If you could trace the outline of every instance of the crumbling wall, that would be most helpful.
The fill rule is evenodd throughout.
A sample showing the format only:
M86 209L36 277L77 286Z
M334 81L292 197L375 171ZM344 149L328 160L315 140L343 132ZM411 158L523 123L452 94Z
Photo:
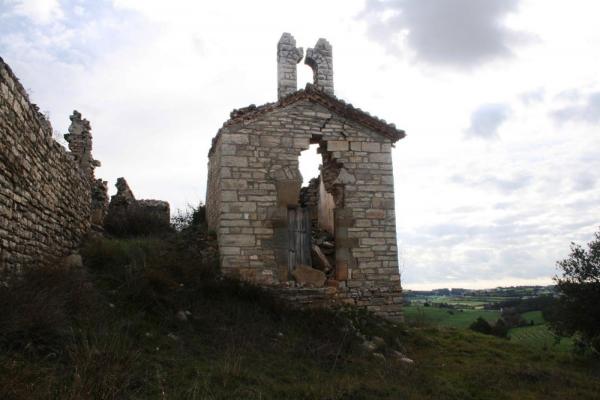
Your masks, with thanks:
M101 179L97 179L93 181L91 194L92 198L92 213L91 220L92 226L97 229L101 229L104 224L104 221L108 212L109 201L108 190L108 182Z
M217 231L223 272L252 282L279 287L289 285L290 278L288 266L288 208L298 206L301 177L296 174L300 153L308 148L310 143L321 143L324 149L324 186L332 195L336 206L334 211L336 279L326 282L327 298L362 306L391 318L401 318L401 292L397 258L391 152L392 140L309 100L302 100L280 108L274 106L267 111L246 120L243 114L232 113L232 120L222 128L216 138L209 156L209 181L207 197L208 214L212 216L212 225ZM223 196L216 202L217 195Z
M333 195L326 190L323 180L320 180L319 183L318 214L318 227L334 235L334 217L335 203Z
M89 171L82 169L77 155L66 150L53 139L52 127L36 106L30 103L27 93L4 61L0 57L0 268L20 268L26 266L54 262L67 255L78 246L90 226L91 200L91 188Z
M227 144L224 151L223 146L220 140L213 140L213 145L209 154L207 186L206 207L207 224L209 229L216 231L220 223L221 198L229 199L230 201L237 200L237 192L229 190L224 190L222 187L220 166L221 162L221 155L223 151L228 152L232 152L231 147L227 148ZM241 140L240 144L244 144L243 141L244 137L240 136Z
M121 235L138 235L160 233L170 228L170 207L168 202L157 200L137 200L125 179L121 176L116 183L117 193L111 197L104 225L107 231L112 234Z
M319 194L320 177L311 179L306 187L302 187L300 193L300 206L309 209L311 223L313 227L317 227L318 223Z
M305 62L306 65L310 66L313 71L313 81L315 86L321 90L329 94L334 94L333 67L332 46L325 38L319 38L314 48L308 48L306 53Z

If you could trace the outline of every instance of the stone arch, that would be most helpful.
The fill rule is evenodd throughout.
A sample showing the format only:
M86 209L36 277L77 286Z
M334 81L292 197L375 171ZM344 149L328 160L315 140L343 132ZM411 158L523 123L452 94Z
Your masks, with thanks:
M317 42L314 48L307 49L305 60L305 64L311 67L313 71L313 77L314 85L319 89L325 92L333 95L334 91L333 80L332 51L332 46L326 39L320 38Z

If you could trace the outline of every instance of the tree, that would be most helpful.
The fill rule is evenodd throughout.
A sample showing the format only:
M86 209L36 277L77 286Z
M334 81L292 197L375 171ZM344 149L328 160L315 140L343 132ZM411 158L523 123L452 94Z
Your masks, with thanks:
M503 338L507 338L508 334L509 328L503 319L499 318L494 325L491 330L491 334L498 337Z
M478 317L477 320L472 323L469 328L474 331L485 334L491 334L492 330L492 328L488 321L481 317Z
M587 244L587 249L575 243L571 243L571 253L568 258L557 262L557 266L562 272L562 276L554 276L559 297L556 306L546 314L554 330L559 334L569 336L576 334L596 353L600 353L600 232L596 232L594 240Z

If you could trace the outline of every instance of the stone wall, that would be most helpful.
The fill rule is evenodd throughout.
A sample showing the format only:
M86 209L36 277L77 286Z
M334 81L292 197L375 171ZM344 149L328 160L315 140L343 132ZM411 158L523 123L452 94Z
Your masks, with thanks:
M91 187L89 169L81 169L81 161L76 154L69 152L54 140L52 128L49 122L39 111L38 107L30 103L27 93L4 61L0 57L0 268L21 268L27 266L57 261L68 254L79 245L90 226L91 200Z

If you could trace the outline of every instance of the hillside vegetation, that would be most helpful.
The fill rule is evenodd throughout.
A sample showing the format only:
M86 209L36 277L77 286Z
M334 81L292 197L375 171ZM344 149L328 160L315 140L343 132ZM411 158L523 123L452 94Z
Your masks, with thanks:
M0 399L461 399L598 399L600 370L595 360L565 353L543 352L510 341L454 328L397 325L358 310L296 310L279 302L261 289L219 277L216 265L216 247L205 232L194 228L160 238L95 239L83 247L84 269L40 268L24 272L22 279L5 273L0 291ZM364 339L378 338L376 352L364 350ZM393 355L399 350L415 361L403 362Z

